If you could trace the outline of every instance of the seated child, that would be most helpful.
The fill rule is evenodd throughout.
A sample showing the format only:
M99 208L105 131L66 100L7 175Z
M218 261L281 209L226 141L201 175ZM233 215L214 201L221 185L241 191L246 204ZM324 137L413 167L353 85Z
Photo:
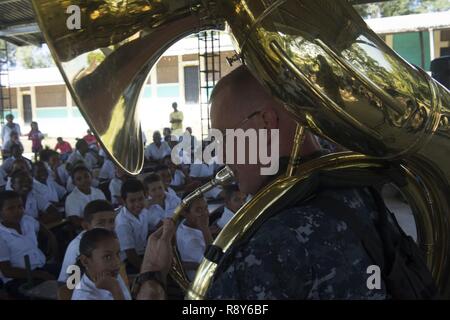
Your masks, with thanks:
M58 184L52 179L49 176L48 170L43 162L36 162L33 169L34 175L34 187L36 191L40 193L47 198L48 201L55 204L59 203L63 198L65 196L66 192L65 188Z
M92 177L90 172L88 168L81 166L79 166L72 169L72 179L75 185L74 189L67 197L65 203L65 208L66 216L73 225L78 228L81 227L82 218L85 207L88 203L94 200L106 200L106 199L102 191L98 189L91 186L92 181Z
M24 214L24 209L21 196L17 193L13 191L5 191L0 193L0 278L3 282L9 294L16 297L21 297L18 290L21 285L27 282L27 272L24 257L29 256L32 278L39 281L56 279L52 274L55 270L53 265L46 265L46 258L44 254L38 247L38 234L49 239L52 250L56 250L56 244L53 236L48 230L37 221L28 215Z
M115 176L110 182L109 185L109 189L111 196L111 201L114 207L117 207L124 204L123 203L121 196L121 189L123 182L127 180L128 176L125 171L118 167L116 167Z
M103 228L114 232L116 214L113 208L109 202L105 200L95 200L88 203L85 208L83 217L84 217L82 224L84 230L91 230L95 228ZM86 231L84 231L71 241L67 248L58 280L60 282L66 282L66 281L70 274L67 273L67 268L72 265L76 265L76 260L80 253L79 248L81 238Z
M72 295L72 300L131 300L131 295L124 281L120 275L120 269L121 263L119 242L115 233L112 231L101 228L95 228L84 233L81 239L79 246L80 254L78 260L78 264L84 273L79 284L75 289Z
M140 269L147 242L148 236L151 230L156 230L156 225L160 220L150 216L145 206L145 189L143 184L137 179L129 179L122 184L121 193L124 205L120 210L115 221L115 229L118 236L121 251L125 253L128 271L130 273L138 273Z
M166 193L178 198L179 198L176 192L170 187L172 180L172 176L168 166L164 165L159 166L155 168L155 173L159 175L163 183L164 189Z
M181 200L178 196L174 196L169 193L165 192L163 183L160 176L156 174L152 174L144 179L144 183L147 189L148 195L150 199L148 203L148 209L152 217L158 217L160 220L164 218L168 218L172 217L174 211L179 204L180 204Z
M5 172L9 174L13 171L13 164L18 160L24 160L30 171L32 167L32 164L30 160L22 156L23 152L23 148L17 145L15 145L11 147L11 152L12 156L7 159L3 161L3 163L1 167Z
M44 224L60 221L62 218L56 207L51 204L47 199L34 189L33 180L29 173L25 171L17 171L12 174L11 183L12 190L16 192L20 195L25 206L24 213L38 220Z
M214 237L218 234L231 219L238 210L245 204L247 195L241 192L237 184L228 185L223 187L224 191L225 205L224 210L221 216L211 227L211 232Z
M192 281L195 275L195 273L204 255L205 250L208 245L212 243L213 239L209 227L209 216L208 207L205 199L203 197L195 200L182 212L185 219L179 226L176 233L177 246L182 262L187 274L188 278Z

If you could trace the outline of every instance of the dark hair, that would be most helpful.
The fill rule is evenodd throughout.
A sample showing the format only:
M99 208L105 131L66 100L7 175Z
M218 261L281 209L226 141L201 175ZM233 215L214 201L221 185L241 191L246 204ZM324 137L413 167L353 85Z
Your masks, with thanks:
M88 168L84 166L78 165L71 169L71 176L73 180L75 180L74 178L76 173L82 171L87 171L90 175L91 173L91 172Z
M167 170L169 170L169 167L166 165L160 165L156 167L154 171L157 172Z
M89 257L91 256L93 251L97 248L99 242L113 239L117 239L115 232L106 229L100 228L95 228L85 232L82 237L80 241L79 248L80 253L77 259L77 264L83 272L85 272L84 268L79 258L82 255Z
M162 181L160 176L158 174L154 173L155 174L151 174L144 179L144 183L146 187L147 186L152 183L160 181Z
M83 216L84 216L84 220L90 223L92 222L93 218L96 213L106 211L110 211L114 212L114 208L113 207L108 201L104 200L94 200L90 202L85 206Z
M4 191L0 192L0 211L2 210L4 205L6 201L14 199L21 198L19 194L17 192L7 190L9 191Z
M29 176L31 179L31 176L29 172L22 170L15 170L11 175L11 185L13 185L18 178L25 175Z
M121 196L124 201L129 193L134 193L142 191L144 194L145 192L145 188L141 181L135 178L130 178L123 183L121 189Z
M80 149L82 145L84 145L88 146L88 143L83 139L78 139L75 145L76 149L78 150Z
M223 186L224 196L227 200L228 199L232 197L234 193L239 192L240 190L237 184L231 184Z

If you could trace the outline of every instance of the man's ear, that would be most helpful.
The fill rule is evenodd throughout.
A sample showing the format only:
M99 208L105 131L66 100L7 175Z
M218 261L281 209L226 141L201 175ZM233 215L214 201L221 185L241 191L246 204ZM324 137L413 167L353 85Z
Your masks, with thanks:
M87 270L89 266L89 259L88 257L84 255L80 255L79 260L83 267Z

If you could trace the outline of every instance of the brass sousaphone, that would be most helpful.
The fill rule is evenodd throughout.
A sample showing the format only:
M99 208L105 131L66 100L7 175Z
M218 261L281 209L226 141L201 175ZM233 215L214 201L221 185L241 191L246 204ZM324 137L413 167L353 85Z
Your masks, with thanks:
M450 293L449 270L450 192L450 160L449 119L450 93L422 70L410 65L389 48L365 23L346 0L88 0L33 0L38 22L55 59L74 99L86 120L116 164L135 175L142 169L143 150L137 106L142 88L150 69L174 42L192 33L225 25L230 30L236 51L257 79L277 98L282 101L299 123L351 150L317 159L300 166L291 165L289 171L259 193L238 212L213 243L225 252L294 185L316 171L350 167L372 168L395 162L405 182L398 186L411 206L418 228L418 242L443 295L448 297ZM187 294L187 298L200 299L204 297L214 275L216 264L204 259ZM80 28L74 23L80 17ZM293 158L299 153L295 147ZM301 128L296 138L301 139Z

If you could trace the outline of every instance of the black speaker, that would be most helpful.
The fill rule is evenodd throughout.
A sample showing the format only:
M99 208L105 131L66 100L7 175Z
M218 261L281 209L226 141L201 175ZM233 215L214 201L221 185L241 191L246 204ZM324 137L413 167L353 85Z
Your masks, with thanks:
M442 84L443 85L448 89L450 89L450 56L443 56L432 61L431 63L431 67L432 77Z

